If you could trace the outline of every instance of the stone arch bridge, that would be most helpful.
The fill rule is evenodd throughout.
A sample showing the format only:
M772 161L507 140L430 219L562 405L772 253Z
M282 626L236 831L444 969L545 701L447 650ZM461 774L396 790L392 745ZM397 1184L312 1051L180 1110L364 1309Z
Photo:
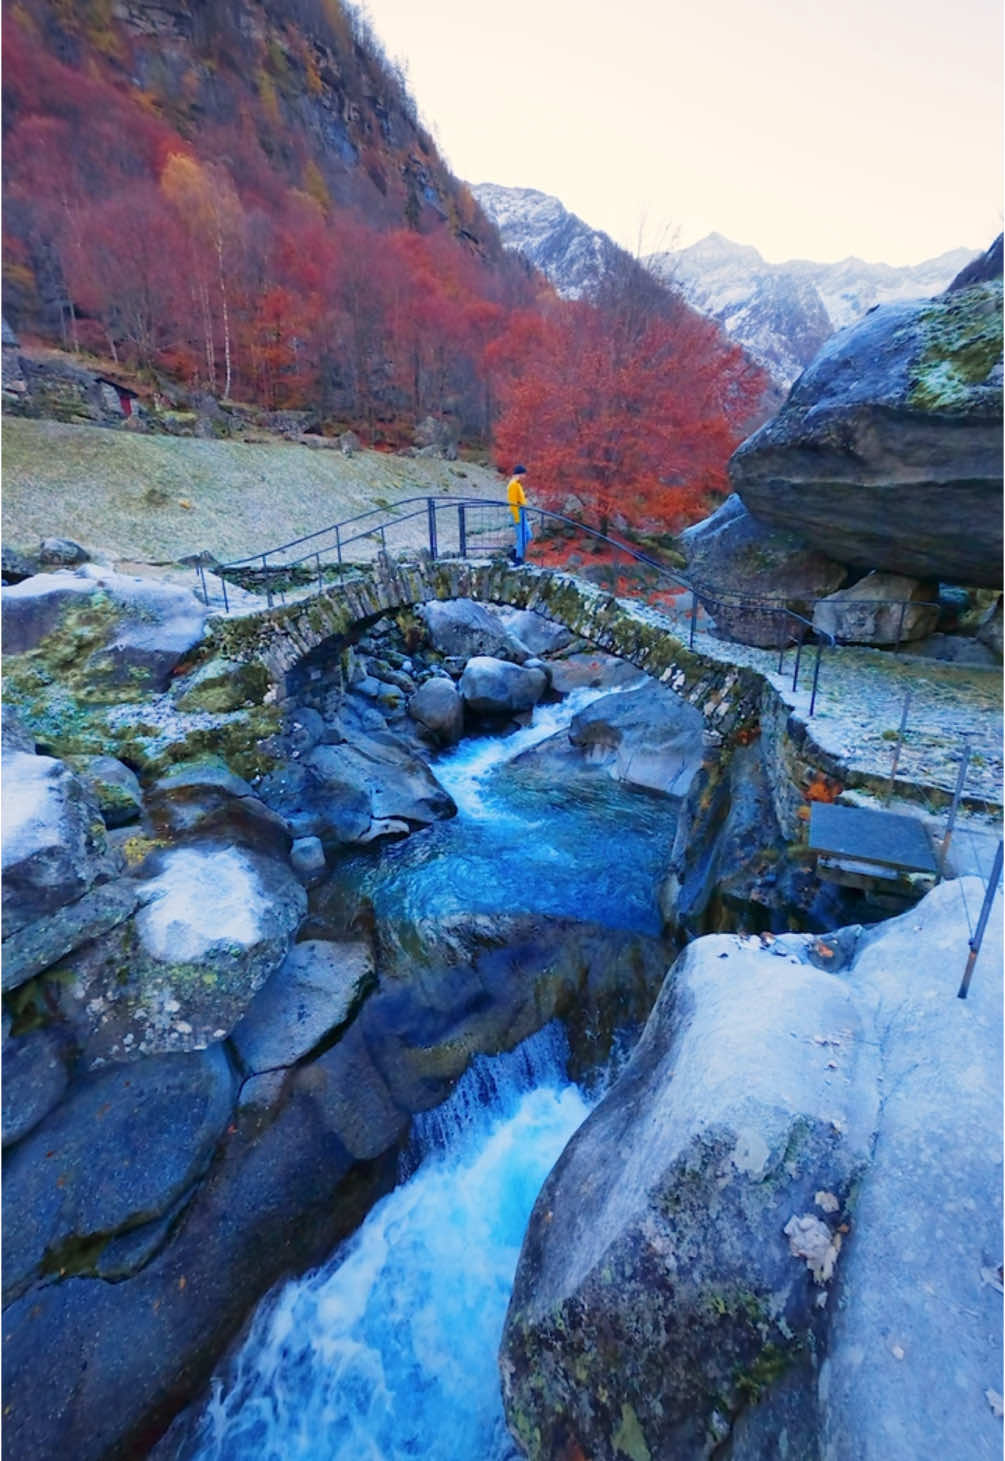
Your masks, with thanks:
M488 604L532 610L562 625L598 648L623 658L662 682L701 712L716 739L725 741L757 721L766 680L756 670L713 658L687 646L672 620L644 604L625 601L583 579L527 565L513 567L496 561L434 560L423 556L413 562L386 562L340 585L301 600L241 617L217 619L209 629L211 650L233 661L263 665L279 702L290 694L290 678L304 660L331 642L333 649L353 638L354 632L389 612L408 609L430 601L469 598Z

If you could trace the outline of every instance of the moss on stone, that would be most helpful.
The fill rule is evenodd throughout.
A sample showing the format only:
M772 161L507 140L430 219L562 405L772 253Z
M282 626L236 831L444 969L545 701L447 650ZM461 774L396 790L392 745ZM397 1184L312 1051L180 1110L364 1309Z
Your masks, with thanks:
M962 412L973 408L976 388L981 386L1002 354L1002 282L994 281L958 291L935 302L917 318L923 344L913 365L913 380L908 397L908 404L917 409L934 412Z

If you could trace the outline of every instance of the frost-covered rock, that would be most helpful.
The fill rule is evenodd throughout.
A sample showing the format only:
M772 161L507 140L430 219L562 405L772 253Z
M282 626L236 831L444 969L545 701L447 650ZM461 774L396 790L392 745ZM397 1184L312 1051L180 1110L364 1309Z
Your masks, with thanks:
M797 382L780 413L741 445L729 463L730 482L749 510L766 525L791 531L833 559L867 570L882 569L923 579L996 587L1002 584L1002 287L1000 279L947 293L935 299L883 305L829 340Z
M193 845L173 848L154 858L155 875L136 885L141 906L135 917L89 944L63 963L64 978L53 982L49 997L71 1027L89 1065L126 1060L154 1053L200 1049L227 1036L270 974L278 967L306 910L306 894L287 865L243 848Z
M501 1364L508 1423L530 1458L581 1455L612 1461L626 1454L759 1461L768 1455L846 1461L874 1454L905 1461L924 1455L965 1455L987 1461L1000 1454L1000 1426L984 1393L996 1390L1001 1367L1000 1249L1001 1207L1001 920L996 918L966 1002L955 998L967 948L968 914L984 892L978 879L943 884L905 916L844 940L710 936L689 945L672 970L626 1070L567 1147L540 1193L524 1243L503 1338Z
M89 563L79 570L41 574L5 589L2 598L4 647L8 654L36 652L62 670L69 684L90 689L115 687L160 691L167 687L172 670L201 637L207 611L191 590L155 580L125 575Z
M5 754L2 792L3 804L3 837L2 850L4 935L9 935L83 896L106 866L104 827L95 801L83 782L59 760L12 749Z

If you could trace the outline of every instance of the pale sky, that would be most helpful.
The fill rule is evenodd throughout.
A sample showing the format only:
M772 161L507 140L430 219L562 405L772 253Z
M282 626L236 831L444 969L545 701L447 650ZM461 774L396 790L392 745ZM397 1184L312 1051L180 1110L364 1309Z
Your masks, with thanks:
M538 188L633 251L642 235L642 253L687 244L714 230L758 249L772 262L801 257L828 262L851 255L892 264L916 263L956 246L984 249L1002 228L1002 21L999 0L693 0L371 0L363 7L388 54L406 65L412 94L455 174L468 181Z

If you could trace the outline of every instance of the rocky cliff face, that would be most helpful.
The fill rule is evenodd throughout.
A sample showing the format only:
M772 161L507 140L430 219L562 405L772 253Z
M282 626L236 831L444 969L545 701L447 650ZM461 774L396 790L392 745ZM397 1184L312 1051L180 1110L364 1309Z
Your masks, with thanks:
M618 264L622 266L631 257L606 234L592 228L577 216L566 210L559 199L533 189L505 187L489 183L475 185L472 191L479 204L498 229L506 248L520 254L545 274L562 296L575 299L593 294L604 277Z

